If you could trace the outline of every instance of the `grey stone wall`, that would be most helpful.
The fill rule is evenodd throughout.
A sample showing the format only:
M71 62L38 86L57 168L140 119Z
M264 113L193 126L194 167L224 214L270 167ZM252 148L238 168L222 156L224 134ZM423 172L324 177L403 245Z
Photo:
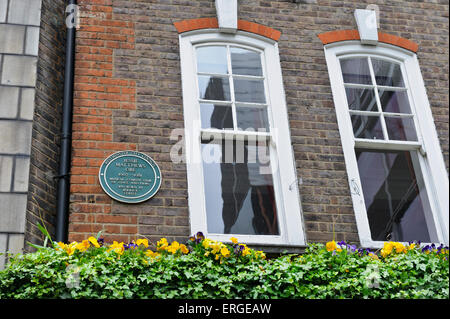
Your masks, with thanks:
M39 35L41 0L0 0L0 253L8 252L13 254L21 252L24 246L25 225L30 163L30 155L36 83L36 73ZM3 254L0 258L0 268L4 266L7 259Z

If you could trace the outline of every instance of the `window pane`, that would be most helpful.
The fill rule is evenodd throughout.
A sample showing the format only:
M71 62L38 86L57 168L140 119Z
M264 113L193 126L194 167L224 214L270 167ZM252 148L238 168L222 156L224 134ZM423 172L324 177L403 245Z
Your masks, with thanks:
M346 93L349 109L353 110L370 111L378 111L377 104L374 91L373 89L347 88L346 88Z
M218 105L203 103L200 104L201 114L201 124L202 128L230 129L233 129L233 123L232 110L231 106Z
M266 101L265 96L264 85L264 81L254 80L247 80L234 78L234 82L235 98L237 102L263 103L267 102Z
M423 242L437 241L436 233L430 207L418 161L417 151L383 151L356 149L356 154L372 239L379 241L391 240L396 241L410 241L419 240Z
M211 76L198 76L199 86L199 94L201 99L214 100L227 101L231 101L230 95L230 91L229 82L228 78L215 77Z
M402 113L411 114L411 109L409 103L408 97L406 92L393 91L379 90L379 95L383 111L385 112L398 113Z
M256 131L263 129L267 132L269 132L269 126L266 107L241 107L237 106L236 110L237 114L237 125L241 130L245 130L250 128Z
M372 84L368 62L368 58L352 58L350 59L341 59L340 62L343 75L344 83L368 84Z
M207 218L208 233L263 235L279 235L276 203L269 158L269 148L261 145L257 147L255 143L240 141L227 141L219 143L202 142L203 169Z
M258 76L262 76L262 70L260 54L256 52L240 48L230 48L231 56L232 70L233 74L244 75Z
M377 85L389 86L400 87L404 87L404 84L402 76L401 69L399 64L393 63L383 60L372 58L372 63L375 75Z
M380 119L378 116L370 116L352 115L351 118L355 138L374 139L384 139Z
M414 123L412 118L392 117L385 117L385 120L390 141L391 140L416 141L417 141L417 135L416 135Z
M226 47L220 46L210 46L206 47L201 47L197 48L196 52L197 56L197 68L198 72L214 73L221 74L228 74L227 59L227 52Z

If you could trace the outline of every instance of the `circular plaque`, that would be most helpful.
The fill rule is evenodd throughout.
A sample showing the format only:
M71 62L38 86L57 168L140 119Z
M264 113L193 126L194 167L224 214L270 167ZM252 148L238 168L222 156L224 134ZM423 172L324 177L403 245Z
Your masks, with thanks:
M113 154L104 160L100 168L99 175L100 184L103 189L109 196L118 201L126 203L139 203L147 200L154 196L160 188L161 182L161 172L157 164L148 155L135 151L122 151Z

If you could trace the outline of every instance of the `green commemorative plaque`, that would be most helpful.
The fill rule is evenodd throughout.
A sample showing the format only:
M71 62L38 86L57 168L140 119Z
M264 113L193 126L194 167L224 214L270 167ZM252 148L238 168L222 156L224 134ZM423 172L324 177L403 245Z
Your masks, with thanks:
M101 186L106 193L115 200L126 203L140 203L149 199L157 193L161 184L161 172L158 166L151 157L139 152L133 151L122 151L113 154L106 158L102 164L99 171L99 178Z

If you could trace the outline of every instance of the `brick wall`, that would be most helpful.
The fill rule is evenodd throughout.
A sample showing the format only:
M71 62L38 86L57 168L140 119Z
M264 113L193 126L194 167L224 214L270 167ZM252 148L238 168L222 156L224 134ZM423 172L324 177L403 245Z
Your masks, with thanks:
M214 0L189 1L81 0L81 28L77 35L77 47L72 182L71 191L70 240L80 240L103 229L106 238L126 241L143 234L153 241L163 236L184 241L189 232L189 215L187 205L186 165L171 163L168 151L176 141L169 141L171 129L183 127L183 117L179 58L178 35L173 23L188 19L216 17ZM311 242L331 240L334 231L336 239L357 242L358 238L341 145L322 44L317 35L327 31L357 28L353 16L354 10L375 2L381 9L380 31L409 39L419 44L418 56L448 170L448 1L360 1L273 1L239 0L239 19L262 24L280 31L279 49L298 176L302 182L300 188L307 240ZM138 205L125 205L111 200L101 190L97 176L101 163L109 154L120 150L135 150L144 152L153 157L162 170L163 184L155 198Z
M25 241L42 245L43 235L37 227L37 223L44 223L49 232L53 235L55 231L56 209L56 191L57 181L54 177L58 174L61 121L61 112L63 97L65 53L65 0L42 0L38 59L37 64L37 73L35 105L32 132L29 184L27 207ZM31 246L25 245L26 250L32 250Z
M134 22L120 14L113 14L112 1L79 1L81 13L81 27L77 33L75 72L74 112L73 121L73 155L71 184L69 240L83 240L87 234L94 234L103 229L106 241L111 239L128 241L138 233L138 212L115 205L109 197L103 193L97 178L99 168L103 160L112 153L122 150L137 150L138 138L129 134L137 119L131 119L136 112L136 81L133 76L119 73L124 69L123 62L127 57L120 57L120 50L135 50Z

